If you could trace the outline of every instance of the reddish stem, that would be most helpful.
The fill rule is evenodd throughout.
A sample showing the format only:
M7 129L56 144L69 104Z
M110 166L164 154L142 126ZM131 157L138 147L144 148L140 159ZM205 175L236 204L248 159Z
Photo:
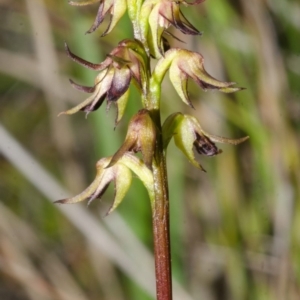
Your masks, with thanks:
M155 201L153 206L152 217L153 226L154 244L155 267L156 277L156 286L157 300L172 300L172 288L171 265L170 243L169 214L169 205L167 173L165 159L165 155L162 146L162 139L160 134L157 138L154 158L152 166L153 170L155 193ZM156 123L161 129L160 121L157 115Z

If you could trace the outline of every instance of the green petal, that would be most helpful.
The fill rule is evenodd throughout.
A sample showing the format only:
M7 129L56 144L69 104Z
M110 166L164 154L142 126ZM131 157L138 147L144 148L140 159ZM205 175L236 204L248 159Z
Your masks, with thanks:
M179 68L178 68L177 64L172 64L169 70L169 74L170 80L172 84L179 96L185 104L186 104L193 108L193 106L189 98L187 90L188 76Z
M98 3L101 1L99 0L91 0L78 2L72 1L69 0L68 3L73 6L85 6L93 4Z
M113 167L114 171L113 169L115 180L115 193L114 200L112 205L107 213L107 216L117 208L124 198L131 184L132 180L132 175L130 170L125 166L121 164L118 164ZM109 171L109 168L105 170Z
M225 143L233 145L237 145L249 139L249 136L247 136L237 139L231 139L222 137L209 134L208 134L203 131L203 133L209 137L211 141L219 143Z
M188 159L195 167L199 168L204 171L203 167L196 161L193 149L194 147L194 143L196 139L196 135L195 135L193 123L189 121L189 120L185 115L183 119L178 126L176 131L174 134L174 140L177 147L185 154Z
M91 183L89 187L88 187L81 193L73 197L68 198L55 201L54 203L69 204L71 204L79 202L87 199L92 197L96 192L100 188L104 186L104 185L100 183L103 182L103 178L105 173L105 169L104 168L108 163L110 160L110 158L104 158L99 161L98 162L96 167L97 169L97 174L95 180Z
M150 198L151 203L153 206L154 200L154 192L153 179L153 175L152 173L142 160L136 157L132 154L128 152L123 155L119 162L127 166L131 171L135 173L143 183L147 190Z
M245 88L239 87L227 87L218 89L220 91L226 93L232 93L242 90L246 89Z
M138 58L140 57L143 58L138 60L142 63L145 69L147 65L148 67L149 62L149 58L142 43L138 40L125 40L126 44L127 43L126 47L130 48L132 50L137 54L138 54Z
M105 34L106 34L110 33L117 23L121 18L124 14L126 12L127 4L126 0L115 0L113 6L111 14L112 14L111 21L109 25L109 26L105 32Z
M119 123L123 116L126 108L129 97L129 89L127 89L125 93L115 102L117 107L117 114L115 122L115 127Z
M143 44L147 53L149 53L148 39L149 33L149 29L150 25L149 20L149 16L151 12L153 7L157 1L155 0L145 0L142 6L137 19L138 19L139 29L140 29L141 41Z
M90 186L78 195L70 198L55 201L55 203L60 203L65 204L76 203L84 200L89 199L88 204L96 198L100 197L105 191L110 182L114 181L115 187L115 194L113 203L109 210L107 214L109 214L118 207L124 198L130 186L132 179L132 175L130 169L124 164L117 164L110 168L106 168L111 159L111 157L101 159L96 166L97 170L97 174L95 179Z
M163 148L166 149L171 139L175 133L180 123L183 119L183 114L179 112L175 113L174 113L167 118L164 123L162 127L163 144Z
M197 82L196 78L201 81L209 85L213 87L211 88L218 88L218 89L222 88L226 88L230 87L236 83L234 82L223 82L216 79L209 74L207 72L204 68L204 61L203 57L199 54L195 52L193 56L189 62L190 71L192 72L191 77Z
M63 114L71 115L79 111L88 105L91 104L91 106L94 106L99 100L107 91L110 88L113 77L114 71L112 68L108 71L104 71L99 74L96 78L95 82L96 86L96 88L93 94L81 103L74 107L66 111L59 113L58 117L59 116Z
M148 43L153 53L150 53L156 58L158 58L162 57L163 53L162 46L161 48L161 43L162 39L161 39L164 28L159 24L160 22L159 20L163 18L159 15L160 3L157 3L159 4L155 5L151 12L149 16L149 22L151 31L148 35Z
M130 136L126 136L124 143L122 145L119 149L113 156L110 162L107 167L108 168L109 168L115 165L121 158L126 152L131 151L134 147L136 143L137 139L136 135L128 135Z
M70 115L75 113L79 111L88 105L92 103L97 99L101 98L100 91L100 90L98 87L93 94L85 100L76 106L66 111L59 113L58 116L63 115L63 114Z

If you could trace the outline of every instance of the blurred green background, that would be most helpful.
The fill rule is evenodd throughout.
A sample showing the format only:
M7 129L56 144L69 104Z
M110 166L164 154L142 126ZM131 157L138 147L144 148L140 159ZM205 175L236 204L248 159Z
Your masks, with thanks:
M102 157L113 154L122 143L129 118L141 107L137 92L133 87L126 116L114 131L115 107L106 113L104 106L86 118L83 113L57 118L57 114L83 100L85 95L71 89L68 77L83 85L92 85L96 74L77 65L65 56L63 45L66 40L73 52L90 61L99 62L125 37L133 37L128 17L124 16L110 35L100 38L107 25L107 19L93 35L85 35L95 17L97 6L77 8L69 6L66 0L0 0L0 300L88 300L140 300L155 299L150 208L144 186L135 178L129 193L117 211L104 218L113 196L113 187L106 193L101 201L95 201L88 207L84 205L54 206L52 201L80 192L95 177L95 162ZM205 130L213 134L235 138L249 134L250 140L237 147L222 145L223 153L215 158L197 157L208 173L203 173L191 166L171 142L168 152L168 166L171 207L172 264L175 281L174 288L174 300L247 300L285 300L300 299L300 162L299 158L300 104L300 2L290 0L207 0L201 5L181 8L189 20L204 33L202 37L184 36L176 30L171 31L187 43L169 40L172 46L183 47L203 54L207 71L220 80L234 81L248 89L231 95L203 91L191 82L189 88L196 111L184 106L166 77L163 90L162 118L176 111L183 111L197 117Z

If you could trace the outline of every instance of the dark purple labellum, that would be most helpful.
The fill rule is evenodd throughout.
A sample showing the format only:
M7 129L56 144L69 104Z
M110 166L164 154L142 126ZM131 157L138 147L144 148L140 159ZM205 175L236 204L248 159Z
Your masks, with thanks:
M196 134L197 138L195 142L194 141L194 145L198 153L204 155L209 156L213 156L218 154L221 153L221 149L220 151L217 147L210 139L203 135L202 136L197 133Z
M101 96L97 101L87 105L87 106L84 107L79 110L86 112L91 112L96 110L101 106L104 101L106 97L106 94L105 94Z

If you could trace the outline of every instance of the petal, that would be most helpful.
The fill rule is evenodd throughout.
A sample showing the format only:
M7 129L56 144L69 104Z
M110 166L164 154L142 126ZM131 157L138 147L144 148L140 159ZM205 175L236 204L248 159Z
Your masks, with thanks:
M231 87L236 84L233 82L223 82L216 79L209 74L207 72L204 67L204 59L201 54L195 52L191 52L186 50L180 50L176 62L181 70L189 76L204 89L220 89L224 88L225 92L227 88ZM180 59L180 53L182 52L186 53L184 54L185 59Z
M194 146L196 150L199 154L202 154L208 156L213 156L222 153L222 150L219 150L214 142L227 143L236 145L243 142L249 138L248 136L238 139L229 139L216 136L205 133L202 129L197 119L192 116L188 115L184 115L180 113L174 113L167 118L163 125L163 143L165 150L172 136L174 136L174 140L176 145L187 157L192 164L197 167L205 171L197 161L196 161L193 149Z
M154 204L154 194L153 175L152 173L149 169L144 163L142 160L136 157L132 154L128 152L123 155L119 162L125 165L133 172L134 172L143 183L147 190L149 195L150 200L152 205Z
M114 200L112 205L107 213L108 216L111 212L112 212L117 208L124 198L131 184L132 180L132 175L130 170L125 165L119 164L113 167L114 176L115 190ZM107 169L107 172L109 172L109 169Z
M70 84L71 82L72 87L73 87L78 90L81 91L88 93L93 93L95 90L95 86L89 87L91 86L83 86L78 84L73 81L74 80L69 79Z
M97 101L101 99L101 96L99 96L99 90L97 89L93 94L81 103L74 107L66 111L59 113L58 117L59 116L64 114L69 115L73 114L81 110L84 110L86 106L87 107L90 106L95 100L96 99Z
M202 33L197 30L184 16L180 10L178 4L174 2L172 2L170 8L166 10L167 9L161 9L160 11L160 15L162 15L169 22L178 29L185 34L196 35L201 35Z
M105 59L102 63L98 64L95 64L87 61L79 57L71 52L67 44L65 42L65 49L67 53L68 56L74 61L78 63L87 68L94 70L102 70L106 68L110 65L111 61L111 59L109 58Z
M176 24L176 28L182 31L183 33L191 35L202 35L202 32L201 32L190 23L185 17L182 13L180 9L179 10L179 17L177 17L175 18Z
M107 96L108 92L110 89L112 85L114 75L115 71L114 68L110 67L107 72L103 78L104 79L99 78L100 80L98 84L97 84L99 87L99 93L98 97L101 98L105 95ZM97 99L95 99L92 104L92 106L97 105ZM96 80L97 82L97 77Z
M183 118L183 114L179 112L175 113L174 113L169 116L168 117L163 124L162 128L163 144L163 148L166 149L171 139L175 133L177 128L181 122Z
M135 135L127 135L124 142L117 152L114 154L107 168L109 168L115 165L122 157L126 152L132 151L136 144L137 140L137 136Z
M133 53L137 54L137 56L139 59L140 63L141 63L145 66L149 64L149 59L144 47L144 45L139 40L135 39L134 40L130 39L125 39L118 44L121 45L125 47L130 50L129 53L135 52Z
M216 143L226 143L234 145L237 145L245 141L250 137L246 136L238 139L230 139L206 133L201 127L197 119L191 116L187 115L186 115L189 119L189 120L193 125L197 138L196 142L195 140L195 145L196 149L198 147L197 151L201 154L209 155L210 156L218 154L222 152L221 150L217 150L217 147L213 144ZM208 145L203 145L206 143Z
M146 0L148 1L144 1L141 7L141 8L137 22L138 22L138 26L140 30L141 41L144 46L147 53L148 55L149 53L149 47L148 43L149 37L149 31L150 25L155 25L155 23L151 22L150 17L150 15L154 8L156 4L157 4L155 0Z
M132 77L133 77L138 85L139 88L142 88L142 82L145 80L146 76L146 66L143 57L137 53L130 49L129 50L129 55L131 62L128 66L131 72Z
M112 169L108 171L107 170L103 170L103 174L102 175L101 180L97 188L94 193L90 196L88 201L88 205L90 205L92 201L93 201L97 198L100 199L107 189L110 183L110 182L114 180L114 173Z
M148 56L144 47L142 43L137 40L125 39L119 43L119 47L122 47L126 49L126 53L124 53L128 62L127 66L130 70L133 77L138 85L138 88L142 88L146 83L148 75L150 72L150 62Z
M181 2L187 5L197 5L205 1L206 0L197 0L193 2L188 2L184 0L181 0Z
M159 8L159 15L165 19L166 19L167 22L164 23L167 24L171 23L174 25L175 23L173 19L173 3L168 1L162 1L162 2L158 4ZM163 26L163 24L160 25ZM167 27L168 26L164 27L167 28ZM174 4L176 5L175 2Z
M188 81L188 77L185 72L182 71L176 64L172 64L169 70L169 74L170 80L172 84L182 101L191 107L194 108L190 100L187 89Z
M165 35L169 35L170 36L176 40L182 43L187 43L176 36L171 32L165 30L164 33Z
M103 102L107 93L108 89L110 88L113 76L114 71L115 70L111 69L106 72L101 72L104 74L99 74L96 79L96 83L98 79L99 80L101 80L95 86L95 90L93 94L81 103L78 105L64 112L61 112L59 115L65 114L70 115L75 113L81 110L88 112L96 110Z
M125 66L126 66L132 62L127 59L123 58L123 57L127 51L111 51L114 52L118 52L114 54L117 54L121 56L113 55L112 53L108 55L112 60L116 68L121 68Z
M95 180L91 183L92 184L81 193L73 197L59 200L58 200L53 203L70 204L80 202L93 196L97 190L99 190L99 187L104 185L100 185L103 180L103 178L105 171L104 167L106 166L110 159L111 158L104 158L99 161L98 162L96 166L97 172ZM98 192L99 195L99 191Z
M73 197L55 201L55 203L67 204L76 203L89 198L88 205L96 198L100 198L106 190L110 183L110 182L114 181L115 187L115 191L114 200L112 205L107 214L111 213L121 202L129 188L131 183L132 177L130 169L126 165L120 164L116 165L111 168L106 167L111 159L112 158L108 157L100 160L96 165L97 170L97 174L95 179L90 186L78 195Z
M238 91L245 90L245 88L241 87L226 87L224 88L219 88L218 90L224 93L233 93Z
M90 5L96 3L98 3L102 0L92 0L77 2L69 0L68 3L69 4L73 6L85 6Z
M127 7L127 3L126 0L115 0L113 6L110 11L111 15L110 21L109 25L105 31L102 35L103 36L104 36L111 32L116 25L118 21L119 21L126 11ZM106 1L108 0L104 0Z
M111 9L113 5L113 1L111 0L102 0L100 3L100 5L95 19L93 24L89 30L85 33L88 34L94 32L100 25L103 21L105 16Z
M117 114L115 122L115 127L116 127L118 123L119 123L123 116L126 108L129 97L129 89L127 89L125 93L115 102L117 106Z
M135 63L129 66L131 77L135 80L132 82L134 82L136 87L141 90L142 88L142 81L145 79L145 75L141 73L144 73L143 70L141 70L140 65L141 64Z
M205 171L200 164L196 161L193 149L195 140L196 140L196 136L193 123L189 121L189 118L181 113L174 113L168 117L164 123L163 128L163 136L164 148L166 148L172 136L174 137L174 141L176 145L185 155L188 159L195 167L199 168L204 171Z
M177 147L185 154L188 159L195 167L199 168L204 171L205 171L195 158L194 151L193 152L194 145L195 139L196 141L196 136L193 125L188 119L185 115L182 121L177 128L174 134L174 140Z
M237 145L249 139L249 136L247 136L237 139L231 139L222 137L209 134L205 133L213 142L221 143L225 143L233 145Z
M168 25L161 16L160 13L161 5L160 3L156 5L155 5L151 12L149 16L150 32L148 41L149 45L150 46L153 53L151 53L155 58L159 58L163 56L163 52L161 40L164 29L169 26Z

